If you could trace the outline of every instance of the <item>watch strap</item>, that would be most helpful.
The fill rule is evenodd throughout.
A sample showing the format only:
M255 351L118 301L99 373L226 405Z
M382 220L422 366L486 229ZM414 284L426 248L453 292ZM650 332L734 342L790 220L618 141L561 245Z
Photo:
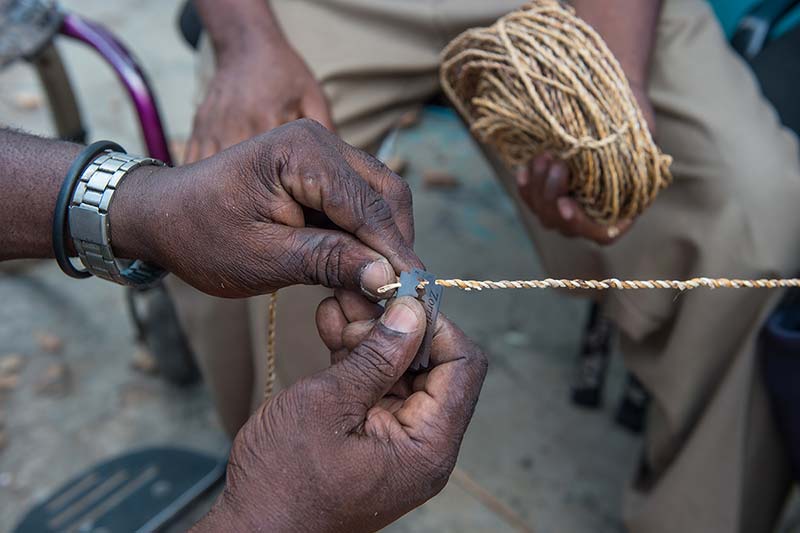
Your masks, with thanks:
M144 287L151 285L161 279L165 274L163 269L140 260L129 261L117 259L114 255L111 243L109 220L109 209L117 190L129 172L143 166L165 166L162 162L155 159L130 155L118 152L108 152L97 156L84 170L73 192L68 218L69 230L76 251L83 266L95 276L127 286Z

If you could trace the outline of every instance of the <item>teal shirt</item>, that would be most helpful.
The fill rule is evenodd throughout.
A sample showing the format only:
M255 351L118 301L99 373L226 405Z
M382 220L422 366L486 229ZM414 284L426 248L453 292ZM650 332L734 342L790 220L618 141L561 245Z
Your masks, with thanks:
M725 33L728 38L732 37L740 19L748 13L762 1L760 0L709 0L709 1L718 17ZM773 32L773 36L777 36L790 29L800 22L800 5L791 11L777 26Z

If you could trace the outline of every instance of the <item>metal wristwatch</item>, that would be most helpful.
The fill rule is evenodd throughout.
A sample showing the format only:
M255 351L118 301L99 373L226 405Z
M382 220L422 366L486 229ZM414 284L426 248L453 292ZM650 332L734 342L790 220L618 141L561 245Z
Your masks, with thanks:
M73 192L69 208L68 221L69 232L81 262L88 271L98 277L124 285L138 287L146 287L155 283L165 275L163 269L140 260L128 261L115 258L110 240L109 219L108 215L109 209L118 188L129 172L139 167L151 165L164 166L162 162L155 159L130 155L117 152L106 152L95 158L84 170Z

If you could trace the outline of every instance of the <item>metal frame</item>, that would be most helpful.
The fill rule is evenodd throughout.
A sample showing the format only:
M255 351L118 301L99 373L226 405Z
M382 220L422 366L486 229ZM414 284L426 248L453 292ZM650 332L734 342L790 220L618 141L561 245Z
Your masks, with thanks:
M171 165L172 160L154 92L143 70L125 46L103 27L72 13L64 13L60 34L83 43L95 50L114 71L130 97L136 111L148 155ZM54 99L51 95L56 92L50 82L58 83L60 91L69 86L69 82L65 75L60 80L47 78L39 72L51 102L65 104L63 108L52 108L58 125L60 114L77 116L78 124L80 120L74 97L71 98L73 111L69 111L70 102Z

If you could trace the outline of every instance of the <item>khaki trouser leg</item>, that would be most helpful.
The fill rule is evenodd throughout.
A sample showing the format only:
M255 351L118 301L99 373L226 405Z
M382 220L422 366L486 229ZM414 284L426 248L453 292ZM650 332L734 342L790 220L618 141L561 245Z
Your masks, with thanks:
M198 291L173 275L166 279L166 285L174 302L178 316L206 383L210 390L223 427L232 438L249 417L253 375L251 329L246 305L241 300L230 300L212 297Z

